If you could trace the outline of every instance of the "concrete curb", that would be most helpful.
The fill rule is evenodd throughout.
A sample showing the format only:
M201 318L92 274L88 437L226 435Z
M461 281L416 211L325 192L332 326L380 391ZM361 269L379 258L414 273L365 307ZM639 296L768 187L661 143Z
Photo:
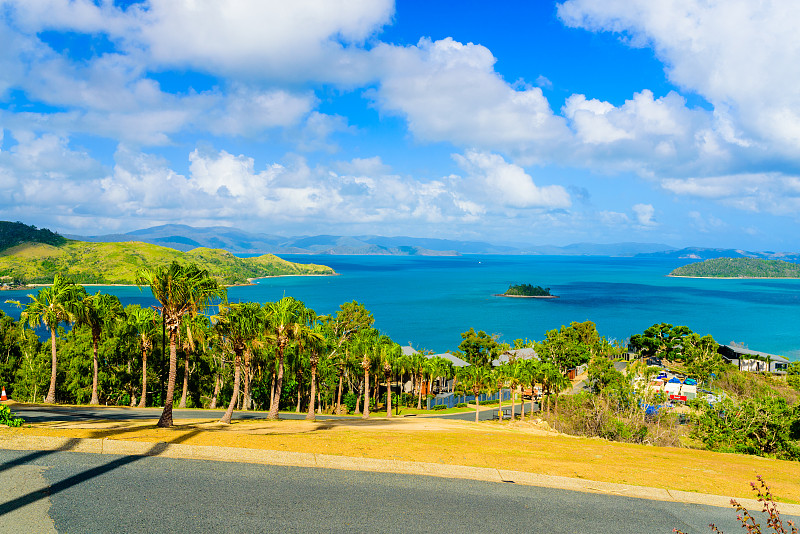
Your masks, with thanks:
M321 454L227 447L190 445L160 442L142 442L110 439L12 435L5 436L2 448L12 450L68 451L73 452L135 456L159 456L173 458L262 464L431 476L517 484L662 501L730 508L731 497L580 479L500 469L395 460L349 457ZM738 502L752 512L760 512L763 504L753 499L737 498ZM800 505L780 503L779 508L782 514L800 516Z

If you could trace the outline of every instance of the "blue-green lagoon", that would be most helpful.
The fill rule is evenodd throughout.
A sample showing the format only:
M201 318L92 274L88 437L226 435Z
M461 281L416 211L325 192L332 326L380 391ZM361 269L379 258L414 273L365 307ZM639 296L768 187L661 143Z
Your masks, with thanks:
M363 303L376 317L375 326L399 343L439 351L457 349L461 333L471 327L500 335L502 341L513 342L514 338L542 339L546 331L574 321L592 320L607 339L624 340L657 322L685 325L700 334L711 334L719 343L744 342L750 349L784 355L796 361L800 356L800 280L725 280L669 278L669 271L692 260L557 256L467 256L449 257L281 255L290 261L320 263L333 267L341 275L332 277L284 277L258 280L255 285L229 288L229 299L265 302L289 295L301 300L320 314L333 313L342 302L356 300ZM558 299L526 299L495 297L511 284L526 283L548 287ZM106 287L102 290L118 295L124 303L153 304L148 290L126 287ZM31 291L7 291L4 298L20 298ZM3 304L3 310L18 317L20 311Z

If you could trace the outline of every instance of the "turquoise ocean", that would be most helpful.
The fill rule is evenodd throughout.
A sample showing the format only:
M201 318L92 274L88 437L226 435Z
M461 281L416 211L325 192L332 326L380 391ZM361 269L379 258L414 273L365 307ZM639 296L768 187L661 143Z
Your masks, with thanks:
M698 333L712 335L719 343L742 342L751 349L800 359L800 280L718 280L671 278L666 275L673 269L692 260L605 257L468 255L453 257L378 256L331 256L281 255L291 261L328 264L341 275L329 277L283 277L258 280L255 285L229 288L230 300L267 302L286 295L295 297L320 314L334 313L341 303L354 300L361 302L375 315L375 326L400 344L442 352L458 348L460 333L472 327L499 335L500 340L512 343L516 338L542 340L547 330L575 321L593 321L606 339L622 341L660 321L688 327ZM514 299L493 296L520 282L549 287L557 299ZM149 290L132 287L101 287L102 291L118 295L124 303L154 304ZM28 291L5 291L0 297L23 300ZM3 302L0 309L18 318L19 310Z

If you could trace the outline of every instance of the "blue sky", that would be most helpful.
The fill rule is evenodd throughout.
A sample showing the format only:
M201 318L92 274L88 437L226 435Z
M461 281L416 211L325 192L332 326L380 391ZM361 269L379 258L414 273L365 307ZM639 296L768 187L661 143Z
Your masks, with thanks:
M0 0L0 217L68 233L91 234L127 231L159 224L221 225L274 234L410 235L524 244L631 241L758 250L800 251L800 69L800 47L793 21L800 20L800 5L792 1L624 0L392 2L388 0L180 1Z

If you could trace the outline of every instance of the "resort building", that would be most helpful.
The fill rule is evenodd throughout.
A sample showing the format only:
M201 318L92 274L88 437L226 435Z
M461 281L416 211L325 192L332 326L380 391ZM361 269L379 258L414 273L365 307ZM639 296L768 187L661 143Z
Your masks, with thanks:
M718 352L727 363L737 366L741 371L756 372L769 372L775 374L786 374L787 368L790 362L789 359L783 356L770 354L756 351L734 345L720 345Z

